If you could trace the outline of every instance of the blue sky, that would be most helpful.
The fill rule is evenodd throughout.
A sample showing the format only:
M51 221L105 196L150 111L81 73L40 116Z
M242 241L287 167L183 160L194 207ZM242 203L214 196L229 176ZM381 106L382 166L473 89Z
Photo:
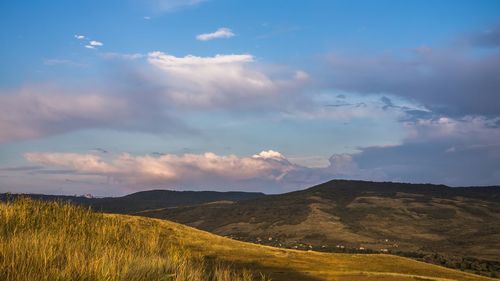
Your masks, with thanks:
M255 190L273 193L299 189L334 178L441 183L452 185L494 185L500 183L500 87L500 3L496 1L312 1L129 0L125 1L14 1L0 3L0 36L4 39L0 51L0 191L45 193L115 195L151 188L233 190Z

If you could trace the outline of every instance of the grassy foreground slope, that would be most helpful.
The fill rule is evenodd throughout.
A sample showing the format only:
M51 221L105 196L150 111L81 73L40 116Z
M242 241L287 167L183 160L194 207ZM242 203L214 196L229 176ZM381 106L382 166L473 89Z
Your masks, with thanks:
M168 221L120 215L111 215L96 213L64 203L45 203L30 199L0 204L0 280L210 280L261 280L260 274L253 274L244 268L265 273L275 280L493 280L487 278L390 255L378 255L332 254L280 249L232 240Z
M264 280L247 270L233 270L223 263L215 261L207 261L203 256L194 254L182 246L176 235L164 224L149 220L136 220L96 213L84 208L61 202L45 202L26 199L19 199L0 204L0 281L26 281L30 280L55 281L104 280L108 281L129 280L159 280L185 281L190 280L237 281Z

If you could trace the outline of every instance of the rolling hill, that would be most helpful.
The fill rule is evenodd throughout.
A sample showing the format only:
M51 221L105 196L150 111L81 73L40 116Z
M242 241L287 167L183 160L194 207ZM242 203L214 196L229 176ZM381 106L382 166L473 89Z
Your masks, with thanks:
M240 192L182 191L154 190L140 192L121 197L89 198L79 196L23 195L42 200L61 200L92 207L93 210L171 220L234 239L283 248L329 252L369 254L374 253L388 253L488 276L500 276L500 195L500 187L467 187L453 188L441 185L335 180L304 190L276 195ZM5 200L9 197L14 198L19 195L0 194L0 200Z
M439 185L419 184L385 183L335 180L305 190L277 195L273 195L236 202L216 202L187 206L143 211L135 213L137 215L171 220L235 239L280 247L338 252L353 252L368 253L373 252L394 253L469 271L496 274L500 273L500 187L473 187L453 188Z
M261 280L270 277L275 281L366 280L437 280L462 280L479 281L492 279L392 255L378 254L365 255L359 254L336 254L276 248L233 240L168 221L134 216L97 213L61 202L42 202L23 199L0 204L0 279L9 281L20 280L212 280L220 281Z

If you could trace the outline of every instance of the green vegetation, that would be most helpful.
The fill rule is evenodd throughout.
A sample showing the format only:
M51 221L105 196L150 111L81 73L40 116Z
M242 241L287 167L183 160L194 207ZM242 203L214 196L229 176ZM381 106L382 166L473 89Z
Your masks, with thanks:
M237 280L245 281L254 280L254 274L247 270L234 271L223 263L215 261L207 261L200 255L194 254L185 249L172 232L156 221L125 220L118 217L96 213L84 208L61 202L44 202L27 199L17 199L17 200L0 204L0 280L10 281L43 280L51 281L58 280L104 280L108 281L121 280L222 280L226 281Z

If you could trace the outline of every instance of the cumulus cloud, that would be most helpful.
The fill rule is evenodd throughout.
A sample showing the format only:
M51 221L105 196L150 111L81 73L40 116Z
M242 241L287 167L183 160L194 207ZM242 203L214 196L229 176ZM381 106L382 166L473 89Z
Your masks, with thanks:
M103 43L99 41L94 40L91 40L91 42L90 40L86 46L85 44L85 48L91 49L95 49L99 47L103 46Z
M107 158L98 154L50 153L26 153L25 158L30 162L46 166L70 169L79 174L87 174L100 175L111 178L115 182L127 183L133 185L162 183L166 187L186 186L191 187L214 186L221 185L227 187L248 181L277 181L285 173L295 167L284 157L275 151L263 151L258 155L265 155L261 157L257 155L251 157L240 157L233 155L222 156L209 152L201 154L192 154L176 155L172 154L135 156L126 153Z
M76 34L78 35L74 35L74 38L80 41L83 41L87 43L83 43L85 48L90 49L95 49L104 45L102 42L96 40L92 40L86 36Z
M103 43L99 41L93 40L92 39L89 43L89 45L96 47L104 46L103 45Z
M54 153L26 153L25 158L30 162L49 168L69 169L78 175L101 176L107 178L109 183L119 183L133 189L140 189L146 186L160 186L166 188L232 190L242 189L259 190L269 192L281 192L303 188L335 178L374 179L377 175L371 171L364 171L358 168L350 155L335 155L330 158L328 167L309 168L292 163L283 155L277 151L269 150L261 152L250 157L239 157L235 155L219 155L209 152L201 154L188 154L180 155L170 154L134 156L126 153L110 156L99 154Z
M197 35L196 38L198 40L203 41L207 41L215 39L226 38L230 38L236 35L231 31L231 29L224 27L222 27L211 33L206 33Z
M286 159L281 153L276 151L270 150L266 151L263 151L258 154L253 155L252 157L256 159L269 159L284 160Z
M306 80L306 72L300 72L299 77L292 77L283 79L272 78L262 70L253 65L254 59L253 55L245 54L217 55L210 57L202 57L190 55L182 57L178 57L161 52L153 52L148 55L148 62L161 72L158 82L163 84L165 88L165 97L180 106L195 107L240 106L271 105L278 99L285 97L292 101L292 94L297 91Z

